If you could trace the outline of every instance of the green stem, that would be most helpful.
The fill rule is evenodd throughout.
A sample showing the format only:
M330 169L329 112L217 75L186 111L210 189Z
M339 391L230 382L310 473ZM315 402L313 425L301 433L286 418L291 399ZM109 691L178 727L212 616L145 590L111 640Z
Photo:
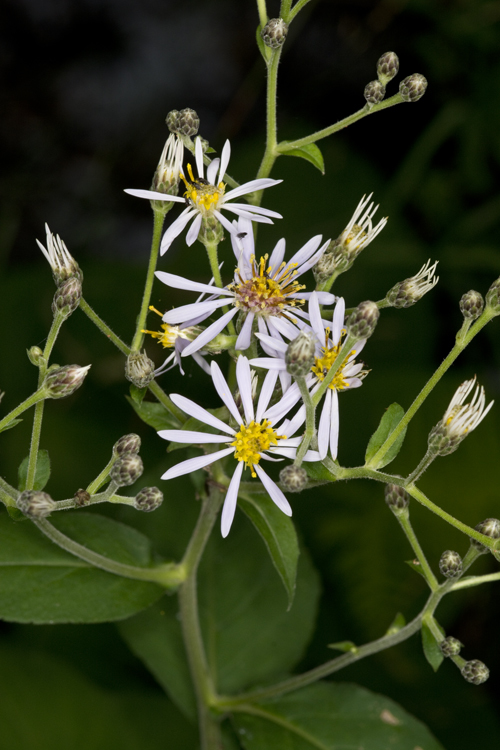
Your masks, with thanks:
M148 568L142 568L121 563L99 554L76 542L65 535L56 528L46 519L33 520L33 522L51 541L74 556L94 566L113 574L127 578L153 582L158 584L167 589L176 589L183 580L183 572L180 566L170 563Z
M79 307L97 327L121 352L127 356L130 354L131 350L129 346L122 341L100 317L82 297Z
M90 499L86 501L84 507L85 507L106 502L131 506L135 506L135 497L123 496L112 494L110 495L106 492L94 494ZM57 506L53 512L78 508L82 507L81 506L75 497L57 501Z
M292 21L297 15L311 0L298 0L294 6L289 13L287 17L283 15L281 16L289 23L293 22Z
M137 321L135 334L132 342L131 349L134 352L139 351L144 341L144 335L143 330L146 324L146 320L150 304L154 275L156 269L161 240L162 231L165 215L163 211L153 209L154 213L154 221L152 243L150 256L143 296L140 312Z
M266 25L268 19L267 12L266 4L266 0L257 0L257 6L259 17L260 26L262 27Z
M486 308L481 317L477 320L468 333L460 342L456 344L440 366L432 376L418 395L400 422L375 454L367 464L367 467L376 468L380 462L405 428L433 389L447 370L463 350L477 334L496 314L489 308Z
M0 421L0 431L25 411L45 398L46 396L45 392L43 388L40 388L29 396L25 401L20 404L8 414Z
M156 381L152 381L148 386L148 388L157 399L170 413L178 421L178 425L182 425L186 420L186 416L183 411L178 408L170 399Z
M353 345L356 343L356 339L348 334L341 349L337 355L324 379L312 398L314 406L318 404L337 372L352 349Z
M419 542L411 525L408 511L404 512L396 513L396 517L402 528L419 562L431 591L436 591L439 587L438 582L427 560Z
M87 486L86 490L90 495L94 495L98 490L106 481L109 475L109 473L113 465L117 461L117 456L113 456L108 463L95 479Z
M257 179L268 177L270 173L278 155L277 148L277 84L278 68L282 49L281 47L272 51L270 58L267 64L267 89L266 112L266 145L264 153L257 175ZM256 205L260 205L263 191L261 190L254 194L252 202Z
M454 583L450 590L454 591L462 589L474 587L482 584L496 581L500 581L500 572L489 574L479 576L471 576Z
M308 449L315 432L315 406L312 401L311 396L304 377L297 376L295 380L299 388L303 402L306 408L306 427L302 441L297 451L294 465L299 466L299 468Z

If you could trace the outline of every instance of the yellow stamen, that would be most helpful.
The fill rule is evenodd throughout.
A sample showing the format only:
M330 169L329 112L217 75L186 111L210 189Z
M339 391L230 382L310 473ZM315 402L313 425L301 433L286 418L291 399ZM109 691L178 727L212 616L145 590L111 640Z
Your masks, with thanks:
M319 381L323 381L328 373L341 349L345 332L343 331L340 339L337 345L330 348L328 347L330 330L326 328L325 335L325 347L322 348L322 357L315 357L315 363L310 370L315 374ZM354 349L347 355L328 386L330 389L339 391L349 387L349 383L343 374L345 368L349 359L356 353Z
M247 425L241 425L239 432L236 433L235 440L231 444L235 449L235 458L239 461L243 461L247 468L251 469L252 477L257 477L254 466L259 464L262 452L269 449L271 445L277 445L278 439L284 439L287 437L278 435L270 426L269 420L264 420L257 424L254 420Z
M217 187L200 178L196 179L193 175L191 164L187 164L187 169L190 180L189 182L182 173L180 176L186 186L185 199L203 213L211 213L215 207L217 208L225 191L225 185L222 181Z

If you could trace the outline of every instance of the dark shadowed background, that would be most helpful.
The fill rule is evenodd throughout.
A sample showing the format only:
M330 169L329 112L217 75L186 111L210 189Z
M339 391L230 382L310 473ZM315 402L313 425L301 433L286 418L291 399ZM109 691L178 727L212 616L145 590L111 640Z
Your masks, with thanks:
M271 176L285 181L265 194L264 205L282 213L285 219L259 229L259 250L266 251L283 235L291 252L315 234L337 237L363 194L373 191L389 224L334 289L351 306L365 299L380 299L394 283L416 273L427 259L439 260L440 285L413 309L385 311L362 356L371 371L361 390L341 397L340 461L346 465L362 464L365 447L385 408L395 400L406 408L451 347L462 320L457 301L470 288L484 293L500 272L500 97L500 3L483 0L320 0L312 2L293 25L282 58L279 88L279 135L291 140L328 125L362 107L364 85L376 77L376 60L391 49L400 56L400 78L419 71L430 84L423 100L381 112L320 143L327 171L324 176L302 160L280 158ZM148 187L168 132L164 121L168 110L193 107L202 119L200 132L219 153L228 136L233 144L230 171L240 183L253 177L261 159L264 128L265 72L254 40L258 16L252 0L3 0L0 36L1 96L0 318L1 322L0 390L7 392L1 407L10 410L34 389L37 375L24 354L27 347L43 344L51 321L52 277L34 239L44 240L44 222L62 237L84 271L84 297L122 338L131 340L152 236L149 204L124 194L124 187ZM426 598L424 583L402 562L413 555L384 502L382 488L367 482L350 483L293 497L294 519L321 573L324 591L317 632L301 666L306 668L332 656L325 644L348 639L360 643L383 634L399 610L410 620ZM391 696L428 724L446 748L456 750L490 745L499 736L498 711L500 673L498 584L456 594L437 611L442 626L465 644L464 657L484 660L493 673L483 687L469 686L448 661L434 676L416 639L337 675ZM54 351L54 362L93 365L84 387L71 399L48 404L41 445L50 451L53 473L47 489L55 499L68 497L91 480L107 462L113 443L125 432L140 432L146 469L140 485L156 485L169 462L163 441L137 419L124 399L123 358L78 310L64 327ZM156 683L122 644L113 626L22 626L2 624L0 634L13 653L27 645L64 661L116 695L138 689L159 695ZM434 501L469 525L500 515L499 480L500 419L497 407L454 455L436 461L420 484ZM408 473L424 453L428 431L441 416L458 384L476 374L491 398L500 399L500 321L493 321L462 355L413 420L403 450L390 469ZM161 529L197 513L187 481L161 487L167 495L163 508L148 517L113 508L110 514L145 531L168 557ZM421 507L413 507L412 520L434 569L444 549L466 552L467 540ZM206 281L208 267L201 244L188 249L181 237L160 263L160 268ZM29 450L30 416L19 427L0 436L0 472L15 485L17 466ZM207 385L192 362L183 381L175 372L159 381L167 392L180 390L195 399ZM152 302L163 310L187 298L156 285ZM484 555L475 570L495 571L494 559ZM148 351L159 365L163 355L153 341ZM215 396L207 392L205 406L216 406ZM26 704L37 699L27 686ZM270 16L277 13L278 3L269 3Z

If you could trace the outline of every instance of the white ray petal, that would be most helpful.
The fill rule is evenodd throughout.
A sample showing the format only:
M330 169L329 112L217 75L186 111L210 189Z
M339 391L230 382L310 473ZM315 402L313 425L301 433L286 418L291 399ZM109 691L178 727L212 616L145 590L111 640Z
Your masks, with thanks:
M221 289L215 288L211 285L192 281L184 277L161 271L156 271L155 276L163 283L173 288L213 294L214 292L228 296L233 296L233 293L229 291L225 288ZM194 304L199 304L198 302Z
M162 430L157 432L161 438L178 443L191 443L195 444L204 443L209 443L228 442L228 435L216 435L208 433L185 430Z
M233 308L223 315L208 327L182 351L182 356L188 356L201 349L218 335L226 326L229 321L237 314L238 310L237 308Z
M222 182L230 159L231 149L229 140L226 140L222 150L219 177L218 183Z
M338 394L336 390L332 390L332 397L331 419L330 426L330 449L333 460L337 458L338 448L339 426L339 417Z
M163 321L171 325L176 325L199 315L203 315L208 311L212 312L221 307L228 304L228 299L220 299L218 300L209 300L202 302L185 305L166 312L163 317Z
M172 202L180 202L184 203L185 199L179 196L175 196L150 190L140 189L125 189L124 192L135 197L145 198L151 200L160 200Z
M201 138L198 136L195 141L195 154L198 176L203 179L204 177L203 152Z
M243 421L239 411L236 405L230 389L218 365L215 361L211 361L211 367L212 377L214 385L218 394L236 421L238 425L241 425Z
M188 415L195 418L200 421L222 431L234 436L236 433L231 427L191 400L179 394L170 394L171 401Z
M258 476L271 498L278 508L288 516L292 516L292 509L286 498L280 489L268 475L264 471L259 465L255 465L255 470Z
M251 373L248 360L245 356L241 355L237 358L236 371L236 377L247 424L255 419L252 395L252 386Z
M198 214L194 219L192 224L187 233L186 238L186 243L189 247L195 242L198 237L200 230L202 222L202 215Z
M331 338L333 345L337 345L340 339L342 330L344 325L345 309L345 302L344 298L340 297L337 301L334 312L333 316L332 325Z
M161 478L167 480L192 472L205 467L217 460L226 456L233 452L235 448L231 447L207 455L203 455L198 457L189 459L170 468Z
M255 317L253 313L248 313L246 317L235 345L235 350L245 350L249 348L251 343L253 321Z
M176 237L180 234L191 219L197 212L195 208L187 207L179 216L168 228L162 238L160 250L160 254L163 255L168 249Z
M244 463L240 461L234 472L229 486L226 495L221 516L221 533L224 538L228 535L234 518L237 502L239 487L244 466Z
M284 180L275 180L268 178L262 178L258 179L252 180L236 188L229 191L225 194L225 201L232 200L237 197L262 189L276 185L282 182Z
M332 389L327 389L319 423L318 434L318 449L322 460L325 458L328 452L329 439L330 435L330 426L332 402Z
M215 181L216 177L220 164L220 159L215 157L211 162L207 168L207 179L210 184L215 185Z
M292 264L296 264L297 267L301 266L304 262L308 260L310 257L316 250L320 244L322 239L322 235L316 235L306 242L304 246L296 252L288 262L286 267L289 268Z
M259 422L263 419L263 414L266 410L269 404L269 402L274 392L278 375L278 372L270 370L266 376L263 383L258 403L256 415L256 421Z

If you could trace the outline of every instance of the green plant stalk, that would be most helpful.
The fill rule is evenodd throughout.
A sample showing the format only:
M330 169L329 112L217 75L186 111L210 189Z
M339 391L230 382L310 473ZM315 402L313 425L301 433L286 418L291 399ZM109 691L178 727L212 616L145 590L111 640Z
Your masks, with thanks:
M46 519L33 520L33 523L54 543L72 555L94 566L113 574L127 578L152 582L156 583L167 589L176 589L183 580L183 572L180 566L170 563L158 565L150 568L143 568L121 563L101 555L74 541L58 530Z
M199 518L183 559L179 567L184 573L184 581L179 590L179 600L183 637L197 700L201 745L202 750L218 750L222 746L221 742L219 722L212 714L211 708L215 700L215 691L205 652L199 618L197 591L197 573L200 561L222 504L223 496L219 489L211 486L209 494L204 498ZM214 464L211 469L216 480L218 467Z
M110 497L107 492L94 494L84 505L85 508L89 506L101 503L106 502L131 506L135 506L135 497L123 496L112 494ZM58 501L57 502L57 506L53 512L78 508L78 509L82 507L75 498L70 498Z
M437 590L439 586L438 582L428 562L419 542L411 525L408 511L404 512L395 514L395 515L409 542L419 562L429 587L433 592Z
M356 339L350 335L348 335L342 347L317 391L315 393L311 400L316 407L322 397L346 358L350 352L353 346L356 342Z
M152 381L148 386L148 388L157 399L177 420L180 426L186 421L186 416L170 399L156 381Z
M266 0L257 0L257 6L259 17L259 21L262 28L267 22L268 17L267 15Z
M409 423L427 397L445 373L463 350L477 334L496 314L490 308L486 308L483 313L471 328L466 336L459 343L458 341L448 355L417 396L412 404L396 427L376 453L366 465L368 468L376 468L379 462L383 458L404 429Z
M479 576L471 576L454 583L450 590L453 591L469 588L496 581L500 581L500 572L496 573Z
M330 292L333 285L336 280L341 274L340 270L339 272L335 272L325 281L317 285L316 290L319 291L323 291ZM346 313L347 315L347 310Z
M154 278L154 274L156 269L161 240L161 236L165 217L164 211L153 208L154 218L152 244L142 302L136 325L136 329L131 346L131 351L136 352L141 349L144 339L143 329L146 324L146 320L149 308Z
M5 427L13 420L17 418L22 413L36 404L41 400L43 400L46 396L45 392L43 388L39 388L24 401L3 418L0 422L0 431Z
M311 396L304 377L296 377L295 380L299 388L303 402L306 408L306 426L303 438L297 451L294 465L300 467L304 457L308 449L315 432L315 406L312 401Z
M278 69L282 47L271 51L271 56L267 63L267 73L266 120L266 145L264 153L256 178L258 179L268 177L270 173L278 155L277 148L277 83ZM252 203L255 205L260 205L262 198L263 190L254 192Z
M86 490L90 495L94 495L99 489L106 481L109 475L109 473L113 465L116 461L118 457L113 455L109 462L94 480L87 486Z
M282 12L282 16L289 24L296 16L311 0L298 0L286 17ZM286 3L289 7L291 5L291 1Z
M79 307L104 335L107 338L126 356L130 355L131 350L129 346L119 338L82 297Z

